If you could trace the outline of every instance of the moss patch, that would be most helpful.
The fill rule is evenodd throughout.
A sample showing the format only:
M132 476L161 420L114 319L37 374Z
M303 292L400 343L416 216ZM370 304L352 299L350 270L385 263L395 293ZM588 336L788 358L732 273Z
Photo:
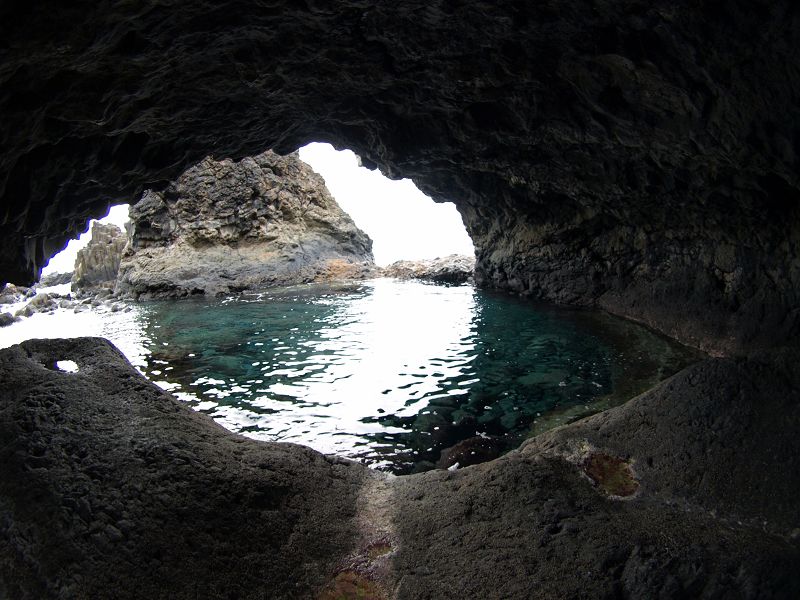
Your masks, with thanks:
M603 453L596 452L589 455L583 465L583 469L586 474L596 485L600 489L608 495L622 497L632 496L639 489L639 484L636 479L629 463L620 458Z

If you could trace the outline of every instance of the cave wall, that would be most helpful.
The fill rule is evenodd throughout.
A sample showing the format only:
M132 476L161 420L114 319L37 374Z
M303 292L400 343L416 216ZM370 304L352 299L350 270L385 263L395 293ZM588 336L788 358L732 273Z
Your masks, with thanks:
M723 354L795 339L800 331L798 148L800 144L800 9L789 0L720 2L716 0L485 2L442 0L377 3L364 0L171 3L155 0L144 2L4 3L0 11L0 279L30 284L48 258L112 202L136 199L145 187L158 188L207 155L237 158L271 148L284 153L315 139L351 148L390 177L410 177L435 200L455 200L476 245L478 282L556 301L600 306L647 323L679 339Z

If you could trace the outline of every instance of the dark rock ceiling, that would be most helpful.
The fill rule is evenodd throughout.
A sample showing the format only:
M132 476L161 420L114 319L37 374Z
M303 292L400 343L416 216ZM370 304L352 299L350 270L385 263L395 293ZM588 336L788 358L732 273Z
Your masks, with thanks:
M489 2L438 0L400 2L232 1L207 2L2 2L0 19L0 279L29 284L49 257L112 202L134 199L146 187L159 187L207 155L238 158L272 148L285 153L313 140L351 148L391 177L410 177L435 200L455 200L476 243L479 282L557 301L598 306L646 322L673 336L716 352L736 351L793 339L800 331L800 255L798 167L800 140L800 10L793 1L597 1Z

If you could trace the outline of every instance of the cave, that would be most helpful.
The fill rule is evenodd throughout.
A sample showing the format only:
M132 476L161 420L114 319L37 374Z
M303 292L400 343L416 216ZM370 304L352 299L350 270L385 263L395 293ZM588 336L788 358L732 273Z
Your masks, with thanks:
M505 457L453 473L439 471L393 479L381 478L358 466L298 446L252 442L225 432L142 379L112 346L100 340L30 341L0 354L3 395L0 413L0 597L344 598L794 598L800 596L800 457L797 452L800 312L800 8L788 1L469 2L446 0L387 4L361 1L151 2L4 3L0 8L0 282L31 284L47 260L111 205L160 188L206 156L237 159L271 149L284 155L314 140L354 150L364 163L393 178L409 177L431 199L456 202L476 249L476 284L546 301L598 308L643 324L711 356L624 405L538 437ZM65 359L77 364L77 373L52 367Z

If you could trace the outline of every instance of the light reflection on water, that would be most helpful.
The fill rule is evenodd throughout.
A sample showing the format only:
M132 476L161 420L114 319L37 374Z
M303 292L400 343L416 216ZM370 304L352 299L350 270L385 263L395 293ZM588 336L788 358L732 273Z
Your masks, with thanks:
M696 355L639 326L595 312L559 309L474 290L471 286L443 286L381 279L353 285L332 287L302 286L220 300L203 299L138 304L131 313L77 314L61 320L83 319L77 333L108 336L147 376L230 429L258 439L290 441L401 473L433 467L443 449L474 439L502 452L534 432L625 400L679 369ZM46 320L47 316L35 315L24 325Z
M397 472L430 468L440 457L440 450L479 436L502 451L516 445L534 429L543 429L626 399L680 368L689 359L685 350L639 326L598 313L538 306L511 297L480 292L469 286L443 286L381 279L353 286L296 288L231 299L224 302L186 301L149 305L147 333L152 342L147 375L172 382L182 396L228 428L256 438L304 443L321 451L351 457Z

